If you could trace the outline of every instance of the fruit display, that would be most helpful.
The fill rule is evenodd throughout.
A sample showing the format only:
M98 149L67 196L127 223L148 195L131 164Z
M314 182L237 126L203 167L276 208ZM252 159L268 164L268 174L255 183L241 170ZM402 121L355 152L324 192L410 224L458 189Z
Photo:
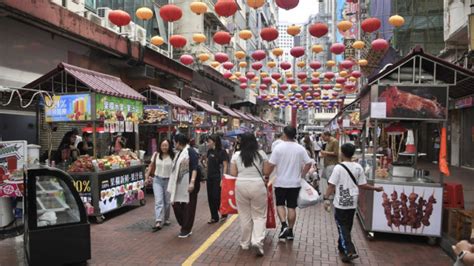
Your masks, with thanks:
M93 160L93 158L87 155L82 156L77 160L69 166L68 172L86 172L103 171L115 169L125 168L135 164L139 162L135 156L128 154L119 156L119 155L104 156L104 158Z
M81 156L69 166L68 171L69 172L90 172L94 171L93 163L92 162L93 158L91 156L87 155L82 155L84 156Z

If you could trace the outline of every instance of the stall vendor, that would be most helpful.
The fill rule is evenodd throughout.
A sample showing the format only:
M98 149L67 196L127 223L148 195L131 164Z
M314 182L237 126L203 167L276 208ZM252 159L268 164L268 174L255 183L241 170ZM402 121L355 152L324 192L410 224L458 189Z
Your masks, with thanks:
M117 154L123 149L126 147L126 140L122 135L121 133L116 133L118 134L114 135L113 140L111 144L110 150L110 154Z
M74 146L77 134L73 131L68 131L63 138L59 146L58 147L56 156L56 160L58 163L63 162L68 162L75 161L79 155L79 150Z
M79 151L80 155L88 155L93 156L93 144L91 140L92 134L87 132L84 132L83 135L83 141L80 142L77 147Z

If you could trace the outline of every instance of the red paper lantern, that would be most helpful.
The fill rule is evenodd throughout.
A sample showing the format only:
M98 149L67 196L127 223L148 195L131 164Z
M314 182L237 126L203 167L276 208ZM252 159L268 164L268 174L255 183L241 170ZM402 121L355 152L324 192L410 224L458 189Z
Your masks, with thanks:
M381 21L377 18L368 18L364 20L363 20L361 24L361 27L364 32L368 32L369 33L373 32L377 30L381 27Z
M231 76L232 78L232 73L230 72L226 72L223 74L224 78L229 79Z
M299 0L276 0L276 2L277 6L283 9L288 10L295 8L299 3Z
M115 25L119 26L119 27L128 25L130 23L131 19L130 15L126 12L122 10L113 10L108 13L108 19Z
M280 88L283 92L284 91L288 89L288 85L284 84L282 84L281 86L280 84Z
M268 88L268 86L264 84L261 84L259 88L261 89L259 90L267 90Z
M322 85L322 88L325 90L329 90L333 88L333 85L331 84L326 84Z
M279 80L281 78L281 74L279 73L272 73L271 76L274 80Z
M214 7L216 13L220 16L228 17L232 16L237 12L238 8L238 7L237 3L233 0L218 0Z
M303 72L299 72L301 73L297 73L297 77L301 80L308 78L307 77L307 73Z
M363 74L359 71L353 71L351 74L352 77L356 78L360 78L362 75Z
M266 84L270 84L272 81L273 80L269 77L266 77L262 79L262 83Z
M312 84L319 84L320 83L320 79L316 78L312 78L311 81Z
M334 78L335 76L336 75L332 72L326 72L324 75L325 78L330 80Z
M295 79L293 78L287 78L286 82L287 80L287 83L292 84L296 83L295 82Z
M305 93L308 89L309 91L310 86L306 84L302 84L304 85L301 85L301 88Z
M193 63L194 62L194 58L190 55L185 55L187 54L180 56L180 62L185 65L189 65Z
M255 78L256 74L253 72L250 71L246 73L246 77L250 80L253 80L251 79Z
M319 68L323 65L318 61L314 61L310 62L309 66L314 70L320 69Z
M266 54L265 51L261 50L257 50L253 52L252 55L251 55L254 60L259 61L260 61L266 58Z
M224 62L222 65L224 69L229 70L231 70L234 66L234 64L233 63L228 61L229 62Z
M248 86L248 84L246 83L241 83L240 86L241 89L245 90Z
M174 47L177 48L181 48L185 46L187 42L186 38L180 35L172 35L169 40L170 44Z
M304 55L305 51L304 47L299 46L291 48L290 53L293 57L298 58Z
M388 42L386 40L382 39L377 39L373 41L372 40L371 46L374 51L379 51L386 50L389 46Z
M251 67L253 67L251 68L257 71L260 70L263 66L263 64L259 62L254 62L256 63L252 63Z
M280 66L283 70L287 70L291 68L291 64L288 62L282 62L281 64L280 62Z
M337 54L341 54L345 51L345 47L344 44L340 43L335 43L331 45L330 50L332 53Z
M344 87L345 91L348 92L352 92L354 90L355 86L354 84L345 84Z
M296 93L295 96L295 97L299 99L303 97L302 96L300 93Z
M242 83L247 83L248 79L246 77L242 76L240 77L239 78L239 82Z
M312 36L315 37L319 38L322 37L328 33L328 27L326 24L322 23L315 23L310 26L309 31Z
M276 28L270 27L266 27L268 28L263 28L260 33L261 38L266 41L270 42L275 40L278 38L279 34L278 30Z
M346 78L342 77L338 77L337 79L336 77L336 83L343 84L346 82Z
M225 63L223 62L229 61L229 58L227 54L223 53L216 53L214 56L215 60L220 63Z
M345 60L341 62L341 67L345 69L350 69L353 65L354 64L353 61L349 60Z
M229 44L232 38L229 32L223 31L219 31L215 33L213 37L214 42L221 45Z
M171 4L168 4L161 7L159 12L160 16L164 21L169 22L173 22L179 20L182 16L182 12L181 8L175 5Z

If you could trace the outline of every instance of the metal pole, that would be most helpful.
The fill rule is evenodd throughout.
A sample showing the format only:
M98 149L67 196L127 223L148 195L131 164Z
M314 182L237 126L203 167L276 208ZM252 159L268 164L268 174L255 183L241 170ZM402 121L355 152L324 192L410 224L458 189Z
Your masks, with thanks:
M376 154L377 148L378 136L377 138L378 124L378 120L375 120L374 132L373 139L373 167L372 171L373 177L374 180L376 176L377 160Z

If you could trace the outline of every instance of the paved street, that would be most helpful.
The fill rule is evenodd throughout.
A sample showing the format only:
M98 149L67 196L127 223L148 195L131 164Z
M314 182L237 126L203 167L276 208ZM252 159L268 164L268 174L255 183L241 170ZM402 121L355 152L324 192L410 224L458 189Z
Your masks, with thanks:
M205 188L200 194L197 217L192 237L188 239L177 239L178 227L173 217L173 224L156 233L151 233L150 229L153 223L153 211L152 196L148 194L148 202L146 206L117 213L113 217L109 216L105 223L98 225L92 223L92 259L88 265L180 265L195 251L223 224L207 225L209 214ZM258 258L250 251L242 251L238 245L239 233L238 219L233 222L202 255L198 257L194 265L338 265L343 264L338 258L336 246L337 232L331 215L326 213L320 205L300 211L295 233L296 237L293 242L283 243L278 243L276 230L270 230L265 242L265 254L264 258ZM377 235L375 240L370 241L365 238L358 222L356 222L353 237L361 258L354 261L356 265L451 265L451 261L445 253L437 246L429 246L423 238L407 237L391 235ZM23 255L21 238L0 241L0 265L23 265Z

